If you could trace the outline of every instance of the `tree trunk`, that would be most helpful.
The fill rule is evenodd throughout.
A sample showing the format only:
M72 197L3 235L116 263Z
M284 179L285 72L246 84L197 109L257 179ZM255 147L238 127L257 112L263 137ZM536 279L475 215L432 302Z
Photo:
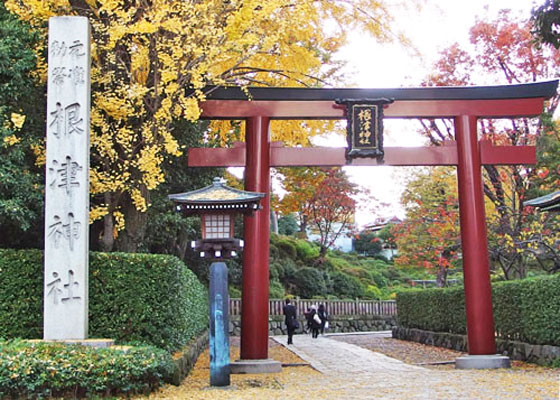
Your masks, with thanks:
M300 232L307 234L307 230L308 220L307 216L304 213L300 218L300 225L299 223Z
M114 225L113 216L109 210L109 213L103 217L103 231L100 240L100 247L101 251L105 252L109 252L113 250L114 242ZM109 209L111 211L112 197L110 193L104 193L104 199L106 204L109 205Z
M448 270L447 268L443 266L439 266L437 273L436 280L437 287L440 288L445 287L447 282L447 278Z
M278 220L277 213L273 210L271 208L270 215L270 222L271 232L275 234L278 234Z
M116 248L118 251L132 253L142 251L141 246L145 236L147 225L148 213L137 210L131 198L127 195L124 199L122 209L125 219L125 229L119 233L116 242ZM149 194L147 190L142 187L142 193L147 200L148 205L149 203Z

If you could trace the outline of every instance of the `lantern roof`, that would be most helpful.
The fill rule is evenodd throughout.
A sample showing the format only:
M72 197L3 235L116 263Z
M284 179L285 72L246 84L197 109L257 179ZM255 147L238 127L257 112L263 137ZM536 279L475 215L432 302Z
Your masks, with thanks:
M524 206L529 206L538 207L542 211L560 211L560 190L534 199L523 202Z
M214 210L243 212L255 210L259 208L260 199L264 197L265 193L252 192L240 190L226 186L221 178L214 178L213 184L200 189L188 192L176 194L172 194L168 196L170 200L181 204L181 208L186 211L210 211Z

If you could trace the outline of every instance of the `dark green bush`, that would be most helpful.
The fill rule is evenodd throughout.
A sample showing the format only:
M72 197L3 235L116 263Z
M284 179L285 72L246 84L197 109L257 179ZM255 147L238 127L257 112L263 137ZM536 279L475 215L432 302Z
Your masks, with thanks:
M309 299L315 296L326 296L327 292L326 284L322 273L316 269L308 267L304 267L298 270L297 270L294 276L296 288L296 294L302 298Z
M287 258L296 259L297 257L297 252L296 247L293 241L288 239L281 239L275 244L278 249L280 257L283 258Z
M362 297L364 296L364 289L357 278L336 271L330 273L330 278L332 282L332 294L334 294L339 298L350 298L352 299Z
M517 281L499 282L493 284L492 292L495 329L500 338L520 341L536 344L560 345L560 274L551 276L532 278ZM398 315L399 325L404 327L461 334L466 333L464 294L462 286L453 288L439 289L411 290L398 293L397 298Z
M292 235L299 231L299 226L297 221L293 214L288 214L290 215L283 216L278 219L278 232L283 235Z
M40 398L52 396L69 396L73 398L96 394L107 395L145 393L170 380L174 370L174 365L170 354L163 350L148 346L119 350L114 348L98 349L84 346L47 343L29 343L21 341L0 342L0 393L4 396L31 398Z
M41 251L35 250L0 250L0 338L42 338L43 324L43 256Z
M279 251L275 244L271 243L270 242L269 249L269 260L272 261L278 258L279 256Z
M206 289L177 257L162 255L112 253L90 253L89 282L89 336L111 338L121 342L134 341L156 346L171 351L179 348L207 327L207 300ZM43 261L42 252L37 250L0 250L0 338L42 338Z
M279 281L275 280L270 280L269 283L269 298L272 299L281 299L285 297L285 293L284 289L282 285Z
M519 317L522 315L521 308L521 299L523 288L525 281L520 280L516 281L505 282L498 285L494 284L493 297L494 319L498 336L504 339L519 340L523 329L521 325L525 322ZM518 316L513 319L512 316Z
M279 280L284 274L284 269L281 263L277 261L275 261L269 264L269 279L272 280Z
M552 277L543 277L527 279L522 291L520 298L521 306L521 314L523 322L523 332L521 336L522 340L530 343L560 345L560 274L557 274Z
M374 282L375 282L376 286L381 287L386 287L389 283L387 278L383 275L383 273L377 270L371 270L369 271L370 279Z

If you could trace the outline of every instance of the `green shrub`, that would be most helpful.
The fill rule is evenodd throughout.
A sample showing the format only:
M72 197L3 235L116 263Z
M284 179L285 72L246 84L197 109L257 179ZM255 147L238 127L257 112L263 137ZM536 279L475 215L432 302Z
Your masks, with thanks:
M377 287L385 287L387 286L389 282L387 278L383 275L383 273L377 270L370 270L369 273L370 279L375 283Z
M295 244L292 240L286 239L281 239L275 244L278 249L280 257L285 258L297 259L297 252Z
M521 341L534 344L560 345L560 274L552 276L531 278L517 281L499 282L493 284L492 292L495 329L500 338ZM398 318L400 326L428 330L462 334L466 333L464 291L462 287L441 289L410 290L397 293Z
M178 349L207 327L208 315L206 290L189 269L176 257L163 255L113 253L90 253L89 280L89 336L111 338L121 343L132 341L153 345L171 351ZM42 338L43 263L43 252L36 250L0 250L0 338Z
M319 255L320 249L316 246L315 246L308 242L303 240L297 240L295 244L296 248L297 257L301 260L305 262L310 263L320 256Z
M383 297L383 293L382 292L377 286L370 285L369 284L364 292L364 297L367 299L379 300Z
M231 285L228 286L229 297L232 298L241 298L242 294L241 295L241 290Z
M42 338L43 326L43 280L44 276L43 267L43 256L41 251L35 250L0 250L0 338Z
M550 277L545 277L533 278L525 280L520 298L521 306L521 315L523 322L523 331L521 336L522 340L530 343L543 344L560 345L560 273Z
M295 275L297 271L300 268L293 259L284 259L279 261L274 265L276 266L280 282L287 286L296 281Z
M278 219L278 232L283 235L292 235L299 231L299 226L295 216L292 214L288 214L290 215L283 216Z
M275 244L271 243L269 246L269 261L271 262L279 257L280 252L279 251Z
M296 294L302 298L310 299L314 296L325 296L327 292L326 284L322 273L317 269L308 267L304 267L296 271L294 275L296 290Z
M463 288L432 289L417 289L404 291L397 293L397 299L398 321L400 326L442 332L465 333L465 315L463 295Z
M284 274L284 269L280 262L274 261L269 264L269 279L272 280L279 280L281 276L285 275Z
M269 283L269 298L272 299L281 299L285 297L285 293L284 289L282 285L279 281L275 280L270 280Z
M494 318L496 329L498 336L504 339L519 340L523 329L521 326L524 322L522 318L518 318L522 315L521 308L521 298L523 289L524 281L520 280L516 281L504 282L498 286L494 285L492 296L494 312ZM517 318L512 318L512 316L517 316Z
M344 274L336 271L329 274L332 281L332 287L333 293L337 295L340 298L349 298L353 299L356 298L363 297L364 293L364 290L358 279L352 276Z
M108 395L145 393L171 379L174 369L174 365L170 354L163 350L148 346L120 350L112 348L98 349L84 346L47 343L29 343L21 341L0 342L0 392L3 396L40 398L54 396L69 396L73 398L96 394Z

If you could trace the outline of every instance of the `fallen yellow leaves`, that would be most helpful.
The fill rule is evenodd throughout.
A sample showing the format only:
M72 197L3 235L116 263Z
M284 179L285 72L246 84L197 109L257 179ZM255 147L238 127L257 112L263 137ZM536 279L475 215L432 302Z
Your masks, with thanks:
M308 366L284 367L282 373L251 375L231 375L231 385L226 388L209 387L209 355L207 350L199 358L190 375L177 387L168 385L147 397L136 398L161 399L216 400L227 399L305 400L318 399L324 400L359 399L458 399L558 399L558 370L533 366L529 364L514 362L514 368L505 370L457 370L425 369L412 372L393 371L373 372L363 371L358 373L322 374ZM456 352L450 352L440 349L392 339L385 339L387 343L377 343L377 348L389 349L394 357L404 355L411 360L418 361L419 357L426 361L454 356ZM305 364L303 360L283 346L270 342L269 357L285 364ZM232 338L230 359L235 360L239 358L238 338ZM367 337L360 337L360 345L365 347ZM333 364L342 361L333 359ZM374 341L370 336L369 341Z

